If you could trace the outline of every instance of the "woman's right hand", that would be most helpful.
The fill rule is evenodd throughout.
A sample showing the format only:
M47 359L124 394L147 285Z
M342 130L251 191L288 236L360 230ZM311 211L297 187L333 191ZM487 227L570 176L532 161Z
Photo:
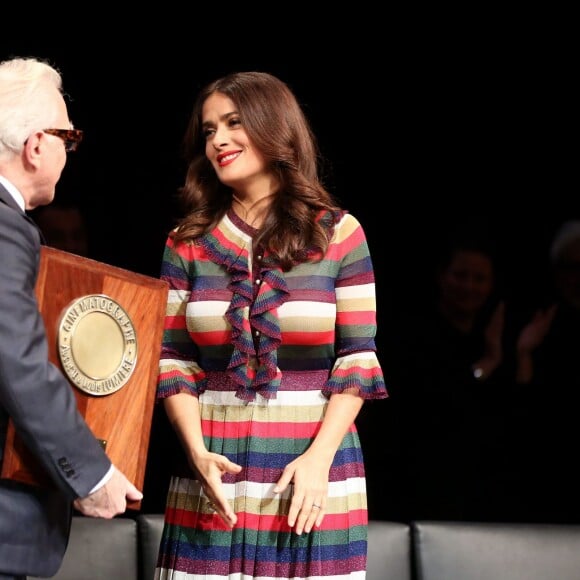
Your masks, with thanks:
M204 492L208 500L209 507L215 511L230 528L233 528L237 521L237 517L224 492L222 478L225 473L237 474L242 470L242 466L236 464L223 455L206 451L196 456L194 460L190 458L190 464L202 486Z
M196 475L208 500L210 507L216 511L227 525L231 528L236 524L237 518L224 493L222 479L225 473L237 474L242 470L241 466L236 464L223 455L208 451L205 445L201 425L201 417L200 406L198 398L186 392L180 392L164 399L164 406L169 420L177 435L188 458L189 465Z

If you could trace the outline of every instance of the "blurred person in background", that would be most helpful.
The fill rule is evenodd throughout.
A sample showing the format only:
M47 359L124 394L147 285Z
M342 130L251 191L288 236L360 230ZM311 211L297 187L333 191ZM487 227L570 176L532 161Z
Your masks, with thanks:
M89 257L89 237L85 217L81 208L77 204L56 199L52 204L40 206L29 213L43 233L46 245L68 252L82 256Z
M519 333L516 344L516 381L520 390L520 421L513 427L519 441L517 458L523 465L519 489L523 501L520 518L560 523L580 523L580 476L577 466L578 448L580 444L580 424L578 420L578 410L580 406L580 240L580 219L563 222L554 234L549 253L551 288L548 296Z
M486 230L458 228L450 233L435 263L431 291L425 288L425 299L402 312L387 330L383 359L386 380L390 387L391 414L397 417L395 476L395 486L400 507L393 516L406 521L417 519L463 520L474 519L497 519L504 503L503 479L507 477L503 446L511 403L506 383L504 332L505 306L501 296L495 249ZM378 488L372 498L381 517L392 518L391 495L386 493L381 501ZM376 433L382 429L378 409L373 418ZM377 449L373 449L374 465L379 465Z

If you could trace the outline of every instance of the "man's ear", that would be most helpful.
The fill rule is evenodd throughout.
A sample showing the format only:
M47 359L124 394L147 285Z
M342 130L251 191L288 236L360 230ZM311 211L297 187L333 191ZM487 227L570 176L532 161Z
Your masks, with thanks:
M41 149L46 145L45 134L41 131L37 131L29 136L25 143L22 151L23 161L36 167L40 161Z

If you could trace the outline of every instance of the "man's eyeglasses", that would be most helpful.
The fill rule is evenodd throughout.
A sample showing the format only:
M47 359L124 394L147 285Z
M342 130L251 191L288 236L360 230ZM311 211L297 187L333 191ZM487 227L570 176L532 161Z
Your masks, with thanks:
M79 129L51 129L44 129L43 132L51 135L56 136L63 140L65 147L65 152L73 152L77 150L79 144L83 138L83 131Z

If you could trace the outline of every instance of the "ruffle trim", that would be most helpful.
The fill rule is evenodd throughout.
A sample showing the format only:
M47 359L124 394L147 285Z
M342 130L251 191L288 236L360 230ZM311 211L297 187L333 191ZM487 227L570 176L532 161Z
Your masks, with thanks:
M206 372L199 368L198 364L192 365L177 356L172 357L165 357L161 360L158 381L157 392L156 399L162 399L177 394L185 392L197 396L206 390L207 383Z
M375 352L368 351L359 353L353 353L337 359L332 372L323 389L323 393L328 396L334 393L340 393L353 390L364 399L383 399L388 397L384 377Z
M266 398L275 398L281 379L281 373L277 365L277 350L281 342L281 333L276 309L287 300L289 292L283 273L264 257L261 263L259 274L262 281L258 297L253 304L252 277L249 268L249 255L247 247L241 247L233 241L228 248L220 241L246 238L250 246L253 230L230 211L215 230L199 239L200 244L215 263L225 267L231 278L228 287L232 294L232 299L225 315L232 328L232 341L234 349L227 367L228 374L237 386L236 397L245 400L254 400L257 392ZM260 333L255 346L251 331Z
M232 293L232 299L225 316L232 328L233 353L227 367L228 374L237 386L236 396L243 400L254 400L257 392L267 399L275 398L283 375L277 365L277 350L281 342L281 333L276 310L288 300L289 291L283 272L265 252L261 261L258 275L262 281L258 295L253 302L252 276L249 267L249 249L256 230L244 222L230 209L216 228L211 232L199 238L197 242L215 263L226 268L231 277L228 288ZM345 212L321 212L318 218L329 231L329 238L333 235L335 225ZM238 240L247 240L241 247ZM255 341L252 332L259 332ZM310 256L316 252L305 252Z

